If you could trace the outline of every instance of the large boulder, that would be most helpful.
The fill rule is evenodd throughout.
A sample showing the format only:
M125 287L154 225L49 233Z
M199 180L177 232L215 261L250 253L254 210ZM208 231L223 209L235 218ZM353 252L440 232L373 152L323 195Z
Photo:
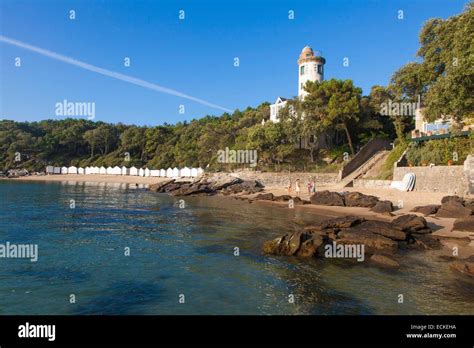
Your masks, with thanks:
M437 205L433 204L435 205L418 206L412 209L411 212L414 212L423 214L425 216L436 214L440 207L440 205Z
M463 198L462 198L458 196L454 195L452 196L446 196L442 198L441 203L443 204L452 201L459 202L457 203L463 204L464 201Z
M281 196L275 196L273 200L276 201L288 201L293 198L289 195L283 195Z
M361 244L365 245L365 252L369 254L395 254L398 249L398 243L384 236L367 231L351 229L346 229L348 230L343 230L338 233L338 239L336 240L338 244Z
M310 198L311 203L316 205L335 206L344 206L344 201L343 197L339 194L335 192L331 192L326 190L324 191L320 191L313 194Z
M263 248L263 253L268 254L290 256L294 256L307 257L316 256L318 252L318 248L322 246L323 242L323 238L321 236L312 234L307 232L296 232L294 233L289 233L283 236L264 243Z
M148 188L150 191L157 192L164 192L163 189L168 185L175 182L174 178L169 180L167 180L159 182L155 184L150 185Z
M352 216L344 216L335 218L318 222L313 225L304 228L308 230L319 231L326 229L338 229L349 228L359 224L366 220L362 217Z
M382 214L388 215L392 215L391 213L393 210L393 206L391 201L383 200L385 201L378 201L375 206L373 206L370 210L377 213Z
M463 218L459 218L455 220L453 226L452 231L457 231L474 232L474 216L471 216Z
M442 248L442 244L439 238L432 235L427 234L425 235L416 235L416 237L411 239L409 244L407 245L409 249L424 250L437 250Z
M215 192L216 191L211 190L207 184L198 182L198 183L189 184L185 184L181 185L178 189L171 191L170 192L171 195L176 196L187 196L194 195L207 194L211 194Z
M394 224L388 222L380 221L369 220L363 222L359 225L351 229L353 231L368 231L373 233L378 234L396 241L405 241L407 238L407 234Z
M371 208L375 206L379 200L376 196L367 195L357 192L350 192L344 195L344 200L345 206L352 207L362 207Z
M445 200L437 212L436 217L454 218L458 218L467 217L472 215L472 210L464 206L459 200L453 198L449 200ZM453 197L458 197L456 196L450 196ZM443 198L444 199L447 197Z
M403 215L396 218L392 221L393 225L408 233L417 233L422 234L427 233L431 233L431 230L428 228L427 223L425 218L412 214L406 214L408 215Z
M250 194L261 192L263 189L262 185L257 181L255 180L245 180L241 182L227 186L223 192L224 193L231 194L235 194L243 192Z
M271 193L261 193L254 197L254 200L268 200L272 201L274 199L274 195Z
M456 261L450 264L450 267L452 270L467 276L474 279L474 262L471 257L470 260L464 260Z

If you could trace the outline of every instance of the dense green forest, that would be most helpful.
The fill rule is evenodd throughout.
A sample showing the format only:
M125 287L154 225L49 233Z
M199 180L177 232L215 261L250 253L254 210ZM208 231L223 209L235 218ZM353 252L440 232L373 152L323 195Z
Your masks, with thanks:
M373 86L368 96L350 80L330 80L319 83L308 82L305 87L309 94L304 100L293 98L281 112L281 123L268 122L270 112L268 103L263 103L257 107L218 116L209 116L172 125L166 124L152 127L94 122L84 119L47 120L39 122L17 122L6 120L0 121L0 170L23 168L31 170L43 170L45 165L111 166L120 165L156 168L198 166L216 170L243 167L239 164L223 164L216 162L218 151L226 148L258 150L258 169L277 170L292 168L298 170L336 170L342 162L344 153L354 154L358 148L374 137L386 137L394 140L398 152L408 144L408 135L414 126L413 115L383 115L380 106L387 102L414 102L421 100L427 119L432 120L448 114L458 125L474 123L474 6L471 2L461 14L445 19L431 19L425 23L419 35L420 47L417 61L407 64L394 73L387 86ZM323 142L314 140L308 148L300 149L294 146L299 137L325 138ZM472 153L471 137L468 141L454 141L460 154ZM412 152L412 159L417 162L421 157ZM430 149L438 148L431 143ZM429 153L433 152L417 149Z

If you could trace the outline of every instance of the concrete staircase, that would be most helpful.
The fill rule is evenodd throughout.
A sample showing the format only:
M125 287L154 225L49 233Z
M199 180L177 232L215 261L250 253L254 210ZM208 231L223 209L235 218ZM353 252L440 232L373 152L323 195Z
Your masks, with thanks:
M377 152L370 158L364 163L355 170L345 177L339 180L337 184L338 187L343 188L351 185L355 179L359 178L365 174L376 165L380 162L384 160L389 151L387 150L382 150Z

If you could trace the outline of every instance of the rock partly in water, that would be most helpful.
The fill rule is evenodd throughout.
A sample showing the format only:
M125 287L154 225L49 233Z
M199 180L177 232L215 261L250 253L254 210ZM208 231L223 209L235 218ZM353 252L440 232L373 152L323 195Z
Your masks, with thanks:
M274 196L273 200L276 201L288 201L293 198L289 195L282 195L280 196Z
M450 268L454 271L455 271L463 275L465 275L471 278L472 279L474 279L474 260L473 262L471 257L471 260L464 260L456 261L450 264Z
M428 234L429 235L416 235L416 237L415 238L411 238L410 243L406 246L410 249L423 250L437 250L442 248L442 244L439 238L436 237Z
M261 193L254 197L254 200L268 200L272 201L274 199L274 195L271 193Z
M147 188L151 191L156 192L164 192L163 188L170 184L175 182L174 178L169 180L167 180L154 184L151 185Z
M366 231L381 235L396 241L405 241L407 238L407 234L394 224L388 222L380 221L369 220L364 222L350 230L355 231Z
M338 239L336 240L338 244L361 244L365 245L365 252L369 254L395 254L398 249L398 243L389 238L364 230L346 229L348 230L343 230L338 233Z
M266 254L290 256L310 257L315 256L318 252L318 248L322 246L323 242L323 238L321 236L312 234L307 232L296 232L287 234L282 237L265 242L263 246L263 252Z
M344 201L343 197L339 194L335 192L331 192L326 190L314 193L310 198L311 203L316 205L335 206L344 206Z
M380 214L391 215L393 215L391 213L393 210L393 206L391 201L383 200L385 201L378 201L375 206L370 209L372 211Z
M412 209L411 212L414 212L423 214L425 216L436 214L438 210L440 207L440 205L427 205L425 206L418 206Z
M376 196L366 195L359 192L350 192L346 194L343 196L344 200L345 206L352 207L363 207L370 208L375 207L375 206L379 200Z
M261 192L263 189L262 185L257 181L255 180L244 180L242 182L230 185L231 186L226 187L223 193L228 194L235 194L243 192L247 194L253 194L259 192Z

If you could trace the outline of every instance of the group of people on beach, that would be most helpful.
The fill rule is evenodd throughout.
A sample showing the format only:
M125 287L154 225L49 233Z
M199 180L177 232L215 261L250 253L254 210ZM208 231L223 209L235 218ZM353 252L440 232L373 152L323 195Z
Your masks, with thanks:
M316 184L314 178L310 178L307 183L307 187L308 193L310 196L311 194L316 192ZM295 190L296 196L299 196L300 194L301 189L300 186L300 180L298 179L296 179L295 184ZM289 183L287 188L290 195L293 190L293 184L291 179L290 178Z

